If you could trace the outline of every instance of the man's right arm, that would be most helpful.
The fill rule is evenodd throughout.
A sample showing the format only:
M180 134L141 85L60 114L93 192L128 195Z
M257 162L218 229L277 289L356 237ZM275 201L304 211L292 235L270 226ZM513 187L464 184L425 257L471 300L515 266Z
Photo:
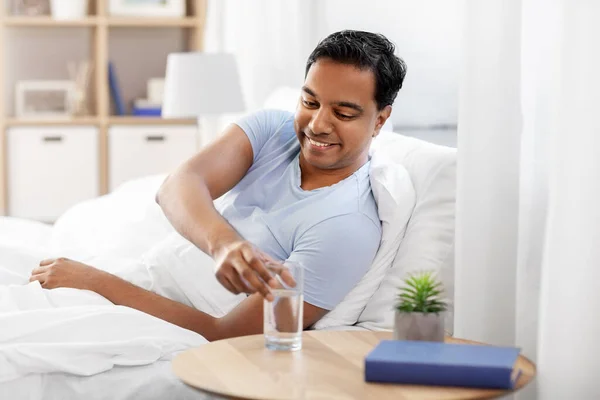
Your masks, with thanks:
M214 259L219 269L217 276L222 285L234 293L260 291L265 297L269 297L269 288L265 283L272 279L261 260L261 253L237 233L233 227L220 215L213 205L213 201L231 189L245 176L253 161L253 150L249 138L238 125L231 124L221 136L193 157L178 167L163 183L156 195L156 200L172 225L180 234ZM241 276L253 287L248 287Z
M238 234L214 208L213 201L234 187L244 176L252 164L253 152L249 139L238 125L231 124L221 136L193 157L182 164L167 177L157 193L156 200L171 223L178 232L205 252L214 257L225 242L241 239Z

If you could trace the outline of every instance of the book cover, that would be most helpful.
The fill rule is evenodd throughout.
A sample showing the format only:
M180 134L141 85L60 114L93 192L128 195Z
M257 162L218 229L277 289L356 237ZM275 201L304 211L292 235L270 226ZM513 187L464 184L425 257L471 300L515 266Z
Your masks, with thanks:
M133 116L154 116L159 117L162 115L161 112L161 108L142 108L134 107L132 113Z
M514 367L520 352L519 348L480 345L458 344L418 341L402 341L386 340L381 342L365 357L365 381L370 382L381 382L426 385L452 386L486 388L512 389L520 372Z
M116 115L125 115L125 111L124 104L114 66L112 62L108 62L108 76L110 89L113 100L115 105L115 109Z

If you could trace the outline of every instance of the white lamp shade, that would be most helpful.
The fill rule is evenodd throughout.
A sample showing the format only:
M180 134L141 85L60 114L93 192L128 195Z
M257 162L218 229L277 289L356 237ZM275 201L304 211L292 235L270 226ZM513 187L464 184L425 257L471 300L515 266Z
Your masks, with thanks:
M167 62L162 114L163 118L196 118L201 116L228 113L242 113L245 109L236 60L232 54L187 52L168 54Z

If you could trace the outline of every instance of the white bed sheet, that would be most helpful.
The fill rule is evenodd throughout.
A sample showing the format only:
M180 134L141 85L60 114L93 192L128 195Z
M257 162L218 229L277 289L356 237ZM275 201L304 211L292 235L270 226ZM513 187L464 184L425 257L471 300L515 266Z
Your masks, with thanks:
M16 246L44 250L49 249L53 230L53 226L35 221L9 217L0 217L0 244L7 246Z
M158 243L165 242L168 249L180 248L179 252L154 253L154 262L147 263L150 280L143 279L135 284L216 315L221 315L239 301L217 284L211 271L214 288L201 291L212 295L208 299L197 294L198 287L189 286L190 281L200 281L207 285L210 278L198 279L206 270L193 272L191 267L198 267L205 263L198 252L190 252L184 242L176 237L173 243L173 230L160 214L152 196L164 177L157 176L129 183L110 195L79 204L63 215L54 228L31 221L0 219L0 253L3 244L31 250L35 257L50 256L65 256L83 261L121 275L119 270L111 271L111 265L97 265L98 257L125 259L135 259ZM0 398L108 398L112 399L153 398L219 398L192 389L181 383L170 370L170 361L157 361L150 365L131 367L114 367L107 371L87 377L60 372L45 374L31 374L10 382L0 384ZM161 281L162 290L156 290L154 282ZM169 265L169 270L158 267Z
M75 374L60 372L44 373L31 373L14 380L0 383L0 399L55 399L78 398L119 399L154 399L171 398L194 399L217 398L200 392L185 385L172 373L169 360L158 360L149 365L126 367L115 366L107 371L89 376L79 376ZM15 290L19 291L36 289L29 286L22 286L25 273L35 266L40 258L49 250L43 246L44 241L22 241L10 236L8 230L2 231L3 237L12 239L0 243L0 277L3 284L16 284ZM157 270L154 266L148 271L150 275L146 276L142 274L140 286L153 285L159 275L164 284L158 291L167 294L175 295L177 290L177 281L185 280L174 277L165 270ZM38 233L36 224L28 224L28 221L13 221L10 225L11 230L18 226L20 235L30 228L33 233ZM0 365L4 375L14 360L18 360L17 367L27 367L33 364L22 357L13 357L13 361ZM53 350L45 346L40 353L26 349L25 354L33 354L34 366L48 368L34 360ZM5 323L0 323L0 334L11 335L13 330L19 331L21 323L11 324L8 330L2 329ZM53 305L62 296L52 290L48 295ZM0 308L5 310L15 303L10 297L3 296L6 301ZM203 301L183 294L178 300L185 302ZM115 267L115 263L106 258L106 265L94 264L99 267ZM133 272L139 274L139 270L133 267L132 271L112 271L126 274ZM11 319L10 313L1 318L6 322ZM235 301L234 296L223 290L222 292ZM10 227L0 222L0 229ZM216 315L223 312L212 308ZM152 253L147 261L152 263ZM10 358L10 352L2 355ZM153 254L160 258L161 252ZM84 331L90 328L83 326ZM214 279L214 273L209 273ZM29 295L26 300L32 300ZM30 320L27 325L32 325Z
M197 390L181 382L173 372L170 361L159 361L149 365L137 367L117 367L109 371L89 377L81 377L60 373L45 375L32 375L0 385L0 399L53 400L76 399L97 400L130 400L135 399L154 400L165 399L194 400L223 399L223 397L205 393Z
M0 383L0 399L85 399L112 399L116 400L143 399L165 399L169 398L186 400L221 399L222 397L201 392L184 384L172 371L171 362L161 360L148 365L127 367L116 366L106 372L85 377L60 372L48 374L31 374L12 381ZM57 248L72 244L67 236L67 232L58 232L51 225L29 220L7 217L0 217L0 264L16 264L32 266L42 257L55 255ZM113 215L113 219L122 218L125 213L131 226L131 218L144 218L132 213L132 206L125 209L117 209L122 212ZM72 209L67 218L77 219L85 212L83 203ZM154 230L154 243L168 232L163 223L158 231ZM143 247L141 243L138 249L125 245L123 252L129 252L128 256L140 253ZM111 196L106 196L104 200L108 209L114 204L108 204ZM131 190L138 196L142 196L139 190ZM106 243L98 243L99 247L106 246ZM87 254L87 259L97 254ZM64 249L71 253L71 247ZM116 241L125 244L126 240ZM22 258L17 254L28 255ZM152 203L145 206L150 209ZM90 236L96 232L88 232ZM157 182L162 179L158 176Z

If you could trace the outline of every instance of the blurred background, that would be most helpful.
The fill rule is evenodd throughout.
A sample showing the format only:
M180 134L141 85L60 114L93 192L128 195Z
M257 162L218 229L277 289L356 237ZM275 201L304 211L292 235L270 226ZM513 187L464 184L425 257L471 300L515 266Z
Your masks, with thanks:
M367 30L384 34L397 46L397 54L409 65L406 80L398 96L387 129L451 147L456 146L458 84L463 8L463 0L369 0L124 0L2 0L0 32L3 60L0 70L0 131L0 214L51 222L75 203L109 193L131 179L169 171L200 148L228 122L245 113L266 107L295 108L303 80L306 58L319 41L332 32L345 29ZM170 53L214 54L223 58L172 59L170 84L165 83Z

